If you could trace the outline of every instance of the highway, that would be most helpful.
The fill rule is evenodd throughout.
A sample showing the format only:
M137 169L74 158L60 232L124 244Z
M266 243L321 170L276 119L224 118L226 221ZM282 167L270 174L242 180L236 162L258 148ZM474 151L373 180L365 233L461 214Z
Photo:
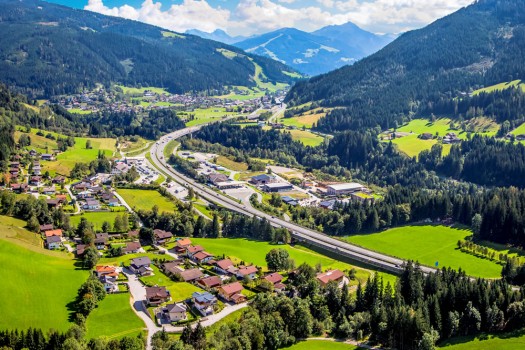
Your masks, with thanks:
M228 197L221 195L206 185L201 184L186 176L176 171L167 163L167 159L164 159L164 149L170 140L179 138L199 130L203 126L196 126L180 130L174 132L164 136L155 143L151 149L151 158L155 165L169 175L177 182L187 187L192 187L196 193L208 201L213 202L230 210L250 216L255 216L267 219L274 227L282 227L288 229L296 240L302 241L333 253L339 256L351 259L371 267L393 273L398 274L402 271L403 260L386 255L347 243L333 238L327 235L298 225L267 214L251 207L248 207ZM423 266L421 268L424 273L430 273L436 270L432 268Z

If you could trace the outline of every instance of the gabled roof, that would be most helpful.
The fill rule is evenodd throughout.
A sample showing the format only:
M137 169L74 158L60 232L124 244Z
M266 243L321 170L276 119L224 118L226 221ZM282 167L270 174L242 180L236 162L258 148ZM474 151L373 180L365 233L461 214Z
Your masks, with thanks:
M227 295L231 295L237 293L239 293L244 289L242 285L238 282L234 282L226 285L221 286L220 289Z
M226 271L228 268L234 266L234 265L230 259L225 259L218 261L214 264L221 269Z
M317 274L316 278L321 282L324 284L326 284L331 281L336 281L344 277L344 273L342 271L335 269L337 270L331 270L324 273L321 273Z
M193 255L194 258L199 261L209 257L213 257L213 255L204 251L200 251Z
M185 305L181 303L176 303L178 304L170 304L166 305L166 309L168 312L169 313L182 312L186 312L186 307Z
M257 272L259 270L253 265L245 267L239 269L237 273L243 276L249 275Z
M193 254L198 253L196 252L204 251L204 248L202 246L198 245L196 246L191 246L187 247L187 249L188 253Z
M216 299L214 295L208 292L194 292L192 295L193 298L200 303L210 303L215 301Z
M169 293L166 288L167 287L146 287L146 295L147 299L156 298L167 298L169 297Z
M61 237L59 236L49 236L46 238L46 242L49 244L50 243L57 243L61 242Z
M155 229L154 232L155 237L158 239L164 239L173 237L173 235L171 232L163 231L165 230Z
M150 261L149 257L139 257L131 260L131 264L137 267L149 265L151 264L151 259Z
M180 272L180 276L187 282L196 280L202 277L203 275L202 270L201 272L198 268L195 268L186 270Z
M126 248L125 246L124 251L129 252L137 250L141 248L141 244L138 242L130 242L126 243Z
M46 237L55 236L62 236L62 230L60 229L56 229L54 230L49 230L45 231L45 233Z
M40 225L40 231L43 232L53 230L54 228L52 224L43 224L45 225Z
M218 286L222 284L222 280L217 276L209 276L211 277L204 278L198 281L198 283L205 286L205 287L212 288Z
M264 277L263 279L268 281L273 284L279 283L282 281L283 277L278 273L273 273Z
M104 266L96 266L95 271L100 274L101 273L111 273L116 272L116 267L107 265L102 265Z
M180 247L184 247L188 246L192 244L191 240L188 238L181 238L183 239L179 239L176 241L176 245Z

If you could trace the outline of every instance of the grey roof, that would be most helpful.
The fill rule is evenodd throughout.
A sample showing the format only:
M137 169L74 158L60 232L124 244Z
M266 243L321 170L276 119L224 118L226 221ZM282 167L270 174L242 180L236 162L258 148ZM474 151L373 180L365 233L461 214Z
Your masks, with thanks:
M61 237L59 236L53 236L55 235L47 237L46 241L48 242L46 243L56 243L61 242Z
M174 312L185 312L186 310L186 309L183 305L179 304L170 304L166 306L166 308L169 313Z
M140 257L133 259L131 262L131 264L137 267L149 265L151 264L151 259L150 261L149 257Z
M212 294L208 292L194 292L192 295L192 297L196 300L201 303L205 302L210 303L216 300L216 297Z

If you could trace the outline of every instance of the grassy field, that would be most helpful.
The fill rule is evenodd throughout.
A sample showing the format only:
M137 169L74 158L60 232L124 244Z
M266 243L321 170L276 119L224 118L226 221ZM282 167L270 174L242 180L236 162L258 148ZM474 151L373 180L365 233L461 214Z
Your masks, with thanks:
M119 189L118 192L124 199L133 209L140 210L151 210L154 205L158 206L160 212L173 212L176 208L174 204L165 197L162 196L158 191L152 190L126 189Z
M88 221L94 225L95 230L101 230L102 225L105 221L109 222L112 226L114 222L117 215L122 215L124 212L86 212L82 215L76 215L70 216L70 222L72 226L77 226L80 221L82 217L85 217Z
M69 175L75 164L79 162L88 163L97 158L99 150L103 151L108 157L112 156L116 149L116 139L108 138L91 138L75 137L75 145L71 147L65 152L59 154L56 161L44 162L42 163L44 171L48 171L52 174L58 173L64 175ZM29 149L34 149L41 153L50 153L57 148L57 141L48 139L44 136L37 136L38 129L32 129L30 135L32 145L27 147ZM92 149L85 149L87 139L91 141ZM15 134L15 140L18 140L22 133L18 130ZM49 133L56 138L66 136L51 132ZM49 134L45 130L44 134Z
M525 134L525 123L522 124L511 132L511 134L516 135L520 135Z
M122 89L124 94L129 95L138 95L142 96L146 91L150 91L157 94L170 94L165 90L167 89L156 87L146 87L140 88L128 87L120 85L116 86ZM171 33L169 34L173 34L175 33Z
M298 128L302 128L303 126L307 128L312 128L313 124L318 122L321 118L325 117L327 113L332 109L324 109L324 113L322 108L318 108L313 110L312 110L298 116L295 116L291 118L281 118L277 121L287 126L294 126Z
M397 145L399 150L411 157L417 156L422 150L430 150L432 146L438 142L438 140L423 140L418 138L419 134L428 133L442 137L450 132L454 132L461 139L467 139L467 133L460 130L455 130L450 128L451 120L447 118L442 118L432 122L426 119L414 119L407 124L397 129L398 132L410 133L410 135L394 139L392 142ZM488 118L473 118L468 124L473 128L474 132L487 136L494 136L498 130L499 126ZM447 155L450 151L451 145L443 144L443 155Z
M152 266L154 272L153 276L142 277L141 279L145 284L153 286L153 285L164 286L170 291L171 295L173 301L181 301L190 298L193 293L198 291L202 291L201 289L189 283L183 282L174 282L161 272L160 272L156 266Z
M85 115L93 113L93 112L89 110L85 110L78 108L72 108L67 111L73 114L76 114Z
M454 338L440 345L438 349L451 350L491 350L495 349L500 350L508 350L525 349L525 331L508 333L493 335L486 335L474 338L470 337L462 337Z
M380 252L405 259L416 260L425 265L434 266L437 260L439 267L445 266L457 269L461 267L469 275L477 277L496 278L500 277L502 266L488 260L476 257L456 249L458 241L472 234L470 230L464 230L442 226L420 225L422 226L408 226L391 229L380 233L365 235L356 235L345 238L350 242Z
M121 294L113 294L107 295L105 299L101 302L95 310L93 310L87 319L86 326L87 328L86 339L96 338L104 336L109 338L134 337L141 333L145 327L143 321L132 311L130 303L130 294L125 293Z
M509 82L505 82L491 86L477 90L472 93L473 95L477 95L483 92L490 93L499 90L504 90L509 88L514 87L520 86L523 92L524 91L525 93L525 83L524 83L520 80L516 80Z
M192 114L196 117L192 120L186 122L186 126L190 127L207 123L214 121L217 121L228 115L232 115L233 113L226 112L225 108L216 107L212 107L207 109L196 109L192 112L185 112L188 116ZM185 114L180 114L183 116Z
M284 349L293 350L349 350L360 349L353 345L348 344L344 343L331 341L327 340L306 340L308 341L303 341Z
M180 142L179 142L175 140L170 140L164 149L164 157L167 159L172 155L176 147L180 145Z
M186 37L184 36L173 32L165 31L161 31L163 37L170 38L180 38L184 39Z
M338 261L301 246L297 245L293 247L288 245L273 245L267 242L244 239L229 239L225 238L221 239L191 238L192 242L196 245L201 245L209 252L220 256L224 255L229 257L235 262L243 261L254 264L261 267L266 267L265 256L271 249L278 248L286 249L294 260L297 266L305 262L313 266L319 263L324 270L329 269L339 269L343 271L351 269L353 266L344 262ZM370 275L370 271L357 268L357 279L364 283ZM382 274L386 284L387 279L393 283L394 279L391 275ZM352 281L351 284L357 284L357 281Z
M295 129L297 130L283 130L283 132L286 132L291 134L293 140L302 142L305 146L310 146L314 147L320 145L324 140L324 138L309 131L303 130L299 130Z
M224 167L230 170L237 171L247 171L249 166L245 163L241 162L237 162L228 158L224 156L219 155L217 158L216 164L220 166Z
M72 257L64 253L44 250L41 245L41 239L34 234L21 228L25 222L0 215L0 274L2 278L2 287L0 293L0 329L26 329L30 327L46 330L52 328L64 331L70 328L68 304L74 301L79 286L87 279L88 271L76 271Z
M207 335L211 335L217 331L219 330L222 325L237 322L245 310L246 309L241 309L232 313L221 319L221 320L206 328L206 331Z

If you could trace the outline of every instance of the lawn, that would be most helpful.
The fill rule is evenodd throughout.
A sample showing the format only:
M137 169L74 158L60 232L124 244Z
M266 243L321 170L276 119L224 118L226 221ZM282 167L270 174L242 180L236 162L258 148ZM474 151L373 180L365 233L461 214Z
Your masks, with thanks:
M506 350L525 349L525 335L523 331L520 332L508 333L493 335L486 335L473 338L471 337L460 337L449 340L439 346L439 349L450 350L491 350L495 349L500 350Z
M499 91L514 87L520 86L523 92L524 91L525 93L525 83L522 83L521 80L516 80L509 82L505 82L491 86L474 91L472 94L475 95L479 94L483 92L490 93L499 90Z
M93 113L93 111L89 110L85 110L78 108L73 108L68 110L69 113L76 114L85 115Z
M295 129L297 130L283 130L283 132L286 132L291 134L293 140L302 142L305 146L310 146L314 147L320 145L324 140L324 138L309 131L303 130L299 130Z
M41 246L41 240L36 235L21 228L25 223L19 220L0 216L0 273L2 277L2 287L0 293L0 329L26 329L30 327L43 329L45 331L52 328L64 331L70 328L68 304L74 301L79 287L86 279L88 275L87 271L76 271L73 258L65 253L46 251Z
M155 190L124 189L119 189L117 192L122 196L129 206L130 206L135 210L151 210L155 204L158 206L160 212L173 212L176 208L174 204L168 199Z
M225 108L217 107L211 107L206 109L196 109L192 112L178 113L184 117L184 113L189 117L189 115L194 115L194 119L186 122L186 126L191 127L189 126L194 126L204 124L215 121L221 120L224 117L235 113L227 112Z
M326 349L335 350L349 350L360 349L353 345L344 343L331 341L327 340L306 340L308 341L303 341L284 349L293 350L328 350Z
M434 139L430 140L423 140L418 138L418 135L414 134L400 138L396 138L391 142L397 146L399 150L407 155L411 158L417 156L424 150L430 150L434 144L437 144L437 140ZM447 155L450 151L451 146L451 144L443 145L443 155Z
M194 292L202 291L203 290L189 283L185 282L175 282L173 281L161 272L159 270L156 266L152 266L154 272L154 276L141 277L140 280L147 285L153 286L156 285L160 286L164 286L170 291L171 295L173 301L181 301L190 298Z
M520 135L525 134L525 123L522 124L511 132L511 134L516 135Z
M326 116L326 114L332 109L326 109L322 113L322 108L318 108L311 111L305 112L308 114L304 114L297 116L289 118L283 118L278 120L278 122L282 123L287 126L294 126L298 128L302 128L303 126L307 128L312 128L313 124L318 122L322 118Z
M121 294L110 294L101 302L95 310L93 310L87 319L86 327L87 327L86 339L96 338L104 336L109 338L134 337L141 333L145 327L143 322L133 311L130 304L130 293L123 293Z
M231 313L212 325L208 327L206 327L206 334L211 335L218 331L221 327L221 326L225 324L236 323L240 318L246 309L241 309Z
M127 87L120 85L116 86L122 89L124 94L129 95L138 95L142 96L146 91L150 91L156 94L170 94L165 90L167 89L156 87L145 87L141 88ZM170 33L174 35L176 35L174 33Z
M228 158L224 156L219 155L217 158L216 164L223 167L227 168L227 169L240 172L241 171L247 171L249 166L245 163L241 162L237 162Z
M282 248L287 250L297 266L305 262L313 266L319 263L322 266L323 270L330 269L350 270L353 266L347 263L335 260L299 245L294 246L286 245L274 245L267 242L245 239L230 239L226 238L218 239L196 238L191 238L194 245L201 245L209 252L221 256L223 254L231 259L235 262L245 261L247 263L252 263L261 267L266 267L265 256L271 249L278 248ZM370 271L357 268L357 279L364 283L370 275ZM388 278L386 274L382 274L386 281ZM351 284L357 284L357 281L352 281Z
M437 261L440 267L445 266L457 269L461 267L468 275L487 278L499 278L501 271L501 265L457 250L457 242L472 234L472 231L440 226L420 225L422 226L408 226L391 229L380 233L365 235L358 235L346 237L349 242L380 252L404 259L410 259L429 266L434 266Z
M82 217L85 217L88 221L94 225L95 230L101 230L102 225L105 221L109 222L112 227L116 216L124 214L121 212L85 212L81 215L74 215L70 216L70 222L72 226L77 226L80 221Z

